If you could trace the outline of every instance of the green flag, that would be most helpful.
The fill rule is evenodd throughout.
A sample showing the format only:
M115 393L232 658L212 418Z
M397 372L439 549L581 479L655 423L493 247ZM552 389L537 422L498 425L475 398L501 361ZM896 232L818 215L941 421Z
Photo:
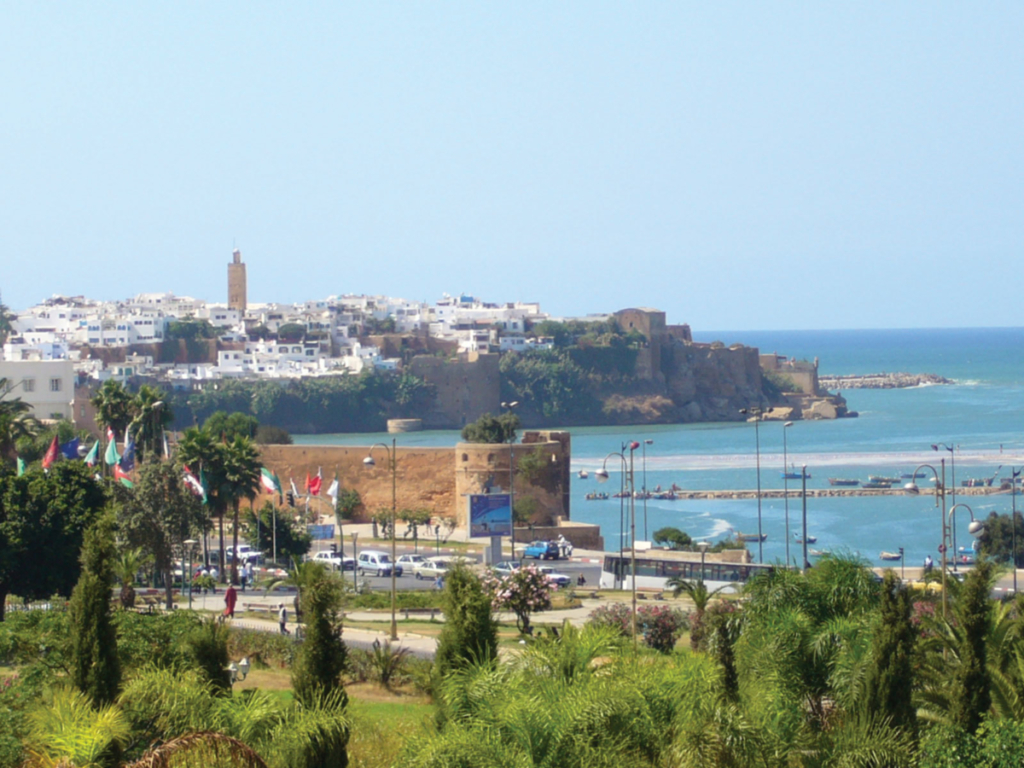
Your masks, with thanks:
M17 476L19 477L25 475L26 466L25 461L21 457L17 457Z
M111 438L108 443L105 455L105 461L108 466L112 466L120 461L120 456L117 450L116 440Z
M209 505L209 490L207 477L204 470L200 467L200 473L199 480L203 490L202 501L203 505Z
M282 490L279 480L275 473L265 467L261 468L261 481L264 488L268 493L276 493L280 494Z
M98 461L99 445L99 441L97 440L90 449L84 460L88 466L95 466Z

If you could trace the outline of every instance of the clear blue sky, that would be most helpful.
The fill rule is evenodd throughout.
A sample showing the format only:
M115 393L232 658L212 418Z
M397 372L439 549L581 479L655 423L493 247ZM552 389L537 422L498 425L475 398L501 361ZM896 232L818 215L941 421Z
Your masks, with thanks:
M1020 325L1024 231L1024 5L1017 3L359 3L22 3L7 3L0 11L0 284L5 303L19 309L55 293L117 298L157 289L224 301L231 246L240 247L248 264L250 301L290 301L341 293L379 293L430 300L462 290L494 300L538 300L555 315L599 312L634 305L656 306L696 328L769 329Z

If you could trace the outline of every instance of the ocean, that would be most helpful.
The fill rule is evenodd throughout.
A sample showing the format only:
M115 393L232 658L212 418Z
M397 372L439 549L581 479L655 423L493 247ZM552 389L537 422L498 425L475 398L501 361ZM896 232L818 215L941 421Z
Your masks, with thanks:
M819 359L819 374L861 374L883 372L934 373L956 381L954 385L891 390L850 390L843 393L860 418L796 423L786 431L786 461L798 471L806 463L810 488L827 488L829 476L866 480L869 474L892 476L910 472L919 464L947 459L947 480L955 461L956 485L968 478L1007 477L1024 459L1024 328L839 331L775 331L694 333L696 341L738 342L799 359ZM645 462L648 488L678 486L687 489L754 489L757 483L754 424L742 423L646 426L642 427L568 428L572 434L573 474L571 494L571 519L600 524L609 550L622 538L620 500L589 501L584 498L590 491L617 491L620 484L618 459L608 460L609 482L599 486L593 476L607 455L620 449L623 442L651 440L644 463L641 451L635 452L636 486L642 488ZM880 552L904 548L908 565L919 565L928 553L935 557L941 540L941 516L931 495L807 499L808 533L818 538L812 549L855 552L877 566ZM636 503L637 539L645 539L659 527L674 525L697 539L717 540L733 531L757 532L757 500L691 501L650 500ZM769 421L759 425L762 489L783 488L783 424ZM781 498L762 501L763 558L766 562L787 560L786 509ZM960 497L978 517L1010 511L1011 496L1003 494L985 497ZM369 444L388 435L296 435L297 444ZM402 445L455 445L458 431L435 431L398 436ZM800 524L801 500L789 500L789 561L800 557L794 540ZM957 547L970 546L969 515L962 509L956 520ZM954 453L930 448L939 442L954 447ZM580 480L575 473L587 469L590 479ZM923 491L932 485L925 479L918 481ZM758 545L748 545L757 559Z

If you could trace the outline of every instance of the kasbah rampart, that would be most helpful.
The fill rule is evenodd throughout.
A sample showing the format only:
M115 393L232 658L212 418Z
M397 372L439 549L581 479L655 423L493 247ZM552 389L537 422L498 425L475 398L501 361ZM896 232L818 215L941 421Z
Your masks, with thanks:
M434 447L396 447L395 478L396 509L427 509L433 516L454 518L459 529L467 527L468 495L509 490L510 456L514 452L516 468L514 489L517 501L526 498L534 500L534 510L530 520L534 535L541 538L562 534L577 547L604 549L598 526L571 522L569 515L571 444L569 433L564 431L526 431L517 445L458 443L454 448ZM392 509L392 475L387 453L382 446L374 449L375 466L366 466L369 446L268 445L260 447L264 465L277 473L286 489L293 478L300 488L306 477L322 472L325 479L332 479L336 472L341 488L358 490L363 504L352 522L367 522L375 511ZM311 511L316 512L323 500L313 500Z

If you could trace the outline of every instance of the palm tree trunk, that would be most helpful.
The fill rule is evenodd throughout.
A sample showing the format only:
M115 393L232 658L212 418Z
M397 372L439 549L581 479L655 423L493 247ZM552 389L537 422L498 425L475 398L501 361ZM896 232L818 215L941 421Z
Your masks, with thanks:
M231 570L231 584L238 585L238 555L239 503L237 497L233 502L233 551L234 555L232 559Z
M225 575L225 557L224 534L224 511L220 509L219 520L219 566L218 568L220 579L223 580Z
M173 559L171 563L167 568L165 572L165 588L166 610L170 611L174 609L173 596ZM183 576L185 564L183 560Z

